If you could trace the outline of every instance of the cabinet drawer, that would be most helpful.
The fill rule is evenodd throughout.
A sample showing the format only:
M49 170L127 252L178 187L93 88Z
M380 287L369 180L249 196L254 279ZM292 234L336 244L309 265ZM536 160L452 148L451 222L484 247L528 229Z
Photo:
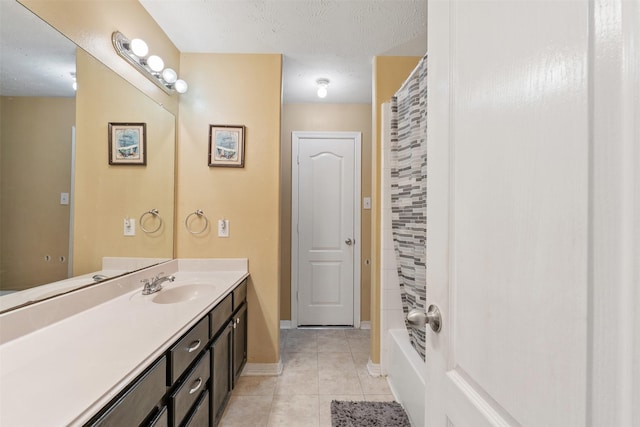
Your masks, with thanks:
M197 363L175 391L170 396L171 417L173 418L173 425L179 425L198 398L207 387L207 383L209 378L210 366L209 352L207 351Z
M133 384L123 395L119 397L103 415L94 422L88 424L95 426L112 426L119 427L125 425L138 425L144 421L163 397L166 391L166 358L162 357L146 372L138 379Z
M164 406L152 419L149 424L150 427L168 427L169 423L168 422L168 412L166 406Z
M247 287L247 280L245 279L233 292L233 312L239 307L246 301Z
M203 393L190 416L186 419L182 425L186 427L209 427L209 392Z
M202 351L208 342L208 333L209 325L206 317L199 322L181 339L170 349L169 354L170 371L169 385L173 384L183 373L186 369L196 358Z
M230 294L212 310L210 314L210 320L211 324L210 329L211 333L211 337L215 336L221 328L225 326L231 316L233 312L232 303L233 299L232 294Z

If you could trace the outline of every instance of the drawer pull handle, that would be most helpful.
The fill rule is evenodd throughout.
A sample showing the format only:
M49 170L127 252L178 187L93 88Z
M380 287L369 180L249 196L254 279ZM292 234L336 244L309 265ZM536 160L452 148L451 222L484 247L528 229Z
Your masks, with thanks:
M198 379L194 380L195 381L191 384L196 384L189 390L189 394L192 394L196 392L201 386L203 382L202 378L199 377Z
M201 340L196 340L192 342L187 349L188 352L190 353L196 350L200 347L201 343Z

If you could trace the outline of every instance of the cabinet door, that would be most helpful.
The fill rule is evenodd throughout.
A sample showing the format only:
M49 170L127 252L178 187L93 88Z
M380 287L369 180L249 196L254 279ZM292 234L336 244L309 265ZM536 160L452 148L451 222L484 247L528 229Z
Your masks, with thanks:
M213 425L217 425L222 415L226 403L230 395L232 386L231 363L232 336L231 331L234 330L230 321L211 346L211 417Z
M166 391L166 358L163 356L143 374L133 382L131 386L119 397L108 405L106 411L95 419L89 422L84 426L99 426L104 427L109 426L118 427L126 425L140 425L153 412L157 405L162 399Z
M235 314L233 318L234 323L233 336L233 386L234 388L247 359L247 305L245 302Z

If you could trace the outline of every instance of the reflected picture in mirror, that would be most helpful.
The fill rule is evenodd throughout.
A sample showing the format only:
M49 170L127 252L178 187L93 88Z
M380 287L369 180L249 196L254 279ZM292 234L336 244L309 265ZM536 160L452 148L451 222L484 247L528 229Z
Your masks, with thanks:
M173 115L73 43L16 1L1 1L0 6L1 32L0 127L1 192L0 199L0 296L0 312L14 305L10 300L26 302L47 298L98 282L93 276L113 276L127 271L104 269L103 257L126 257L152 263L173 258L173 232L175 119ZM109 166L108 139L108 123L128 122L147 123L148 149L145 154L150 165L144 168L114 168ZM123 218L137 218L151 209L157 209L163 213L162 228L150 235L142 231L124 236ZM17 293L29 293L25 298L17 298Z

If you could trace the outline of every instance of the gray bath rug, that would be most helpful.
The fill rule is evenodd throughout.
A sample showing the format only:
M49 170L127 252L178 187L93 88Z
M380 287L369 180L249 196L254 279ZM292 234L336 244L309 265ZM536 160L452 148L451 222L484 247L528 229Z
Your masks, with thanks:
M331 402L331 413L332 427L412 427L406 413L400 404L396 402L342 401L335 400Z

